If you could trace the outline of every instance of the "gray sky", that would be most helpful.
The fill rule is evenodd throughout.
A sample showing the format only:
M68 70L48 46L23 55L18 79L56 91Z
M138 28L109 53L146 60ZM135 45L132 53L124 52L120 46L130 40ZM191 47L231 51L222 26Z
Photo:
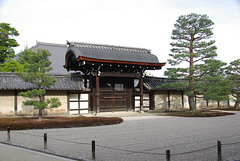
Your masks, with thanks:
M137 47L151 49L152 53L158 56L159 62L165 62L169 59L171 36L172 31L174 28L174 24L180 15L186 15L190 13L207 14L214 23L213 38L216 42L218 57L219 59L228 63L236 59L240 58L240 53L238 47L240 44L240 0L149 0L0 0L0 22L4 22L9 23L19 31L20 35L16 38L20 46L15 48L16 54L26 46L30 47L36 44L36 41L44 42L65 44L66 40L73 41L124 46L131 47ZM171 65L166 65L163 70L152 72L157 76L163 76L163 71Z

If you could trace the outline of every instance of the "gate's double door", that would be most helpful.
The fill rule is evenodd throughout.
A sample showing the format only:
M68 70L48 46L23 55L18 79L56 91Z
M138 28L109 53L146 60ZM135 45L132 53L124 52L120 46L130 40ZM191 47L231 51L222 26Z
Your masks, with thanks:
M106 83L101 83L100 88L100 97L99 108L100 112L107 112L122 111L127 110L127 90L124 83L120 83L110 82L111 83L104 82Z

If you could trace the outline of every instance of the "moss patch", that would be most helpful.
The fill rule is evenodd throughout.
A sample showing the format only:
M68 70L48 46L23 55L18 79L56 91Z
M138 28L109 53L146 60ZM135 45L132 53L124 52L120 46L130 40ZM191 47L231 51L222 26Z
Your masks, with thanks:
M22 117L20 118L0 118L0 130L5 130L9 127L13 130L37 129L59 128L83 127L90 126L96 126L107 125L118 124L123 122L123 118L113 117L44 117L41 121L37 118L33 117L29 118Z
M173 116L188 117L217 117L221 116L234 115L234 113L225 112L217 111L204 110L200 110L198 111L176 111L166 112L166 116Z
M240 108L234 108L230 107L232 108L216 108L216 110L230 111L240 111Z

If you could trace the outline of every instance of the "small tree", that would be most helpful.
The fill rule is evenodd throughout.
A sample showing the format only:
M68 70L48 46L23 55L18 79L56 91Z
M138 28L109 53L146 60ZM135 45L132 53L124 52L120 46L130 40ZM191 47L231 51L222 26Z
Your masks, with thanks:
M197 93L196 82L198 78L200 78L208 72L200 69L203 68L207 69L210 62L208 60L212 59L217 56L216 51L216 46L214 46L215 41L213 40L205 41L211 38L213 34L212 29L213 22L209 18L207 15L204 15L192 13L188 15L183 15L178 18L176 24L174 24L175 28L172 32L172 39L175 41L171 43L172 47L171 52L173 53L169 55L174 59L169 59L168 62L173 66L186 63L189 65L185 69L184 67L180 68L169 68L164 74L170 78L175 78L183 80L182 83L178 83L173 87L176 89L181 89L185 91L185 93L188 97L189 102L190 110L196 110L196 100L195 98Z
M19 63L24 65L24 72L17 72L17 74L21 76L23 80L27 82L31 82L32 84L36 85L36 89L30 90L26 92L22 92L18 95L20 95L24 97L31 98L30 100L24 101L24 105L33 105L35 109L39 109L39 118L42 118L42 113L43 109L50 108L55 108L60 106L61 104L58 98L52 98L45 101L43 96L47 93L46 92L45 88L48 88L56 83L56 79L50 76L50 72L49 74L48 72L53 69L50 66L51 62L50 62L48 57L52 54L47 50L43 50L39 49L35 51L34 51L26 49L24 51L20 53L18 58L17 60Z
M235 106L234 106L235 108L239 107L240 101L240 59L238 59L233 61L232 61L228 67L228 69L226 73L227 73L228 77L228 78L231 82L232 86L233 85L232 91L232 95L235 99L236 97Z
M15 55L15 51L14 53L13 47L16 47L20 45L16 42L16 40L11 37L16 36L20 35L19 34L17 30L14 28L9 26L11 25L7 23L0 23L0 64L4 62L5 60L9 58L13 58Z

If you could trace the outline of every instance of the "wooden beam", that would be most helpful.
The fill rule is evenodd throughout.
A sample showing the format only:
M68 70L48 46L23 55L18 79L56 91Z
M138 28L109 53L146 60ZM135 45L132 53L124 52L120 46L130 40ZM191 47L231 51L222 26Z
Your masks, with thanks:
M101 59L91 58L80 56L77 59L77 61L87 61L91 62L106 63L121 64L132 65L147 66L151 67L152 66L158 68L160 68L166 64L167 63L152 63L138 62L122 61L113 60L109 60Z
M107 72L102 72L101 75L101 77L123 77L134 78L138 78L140 75L136 73L121 73Z

